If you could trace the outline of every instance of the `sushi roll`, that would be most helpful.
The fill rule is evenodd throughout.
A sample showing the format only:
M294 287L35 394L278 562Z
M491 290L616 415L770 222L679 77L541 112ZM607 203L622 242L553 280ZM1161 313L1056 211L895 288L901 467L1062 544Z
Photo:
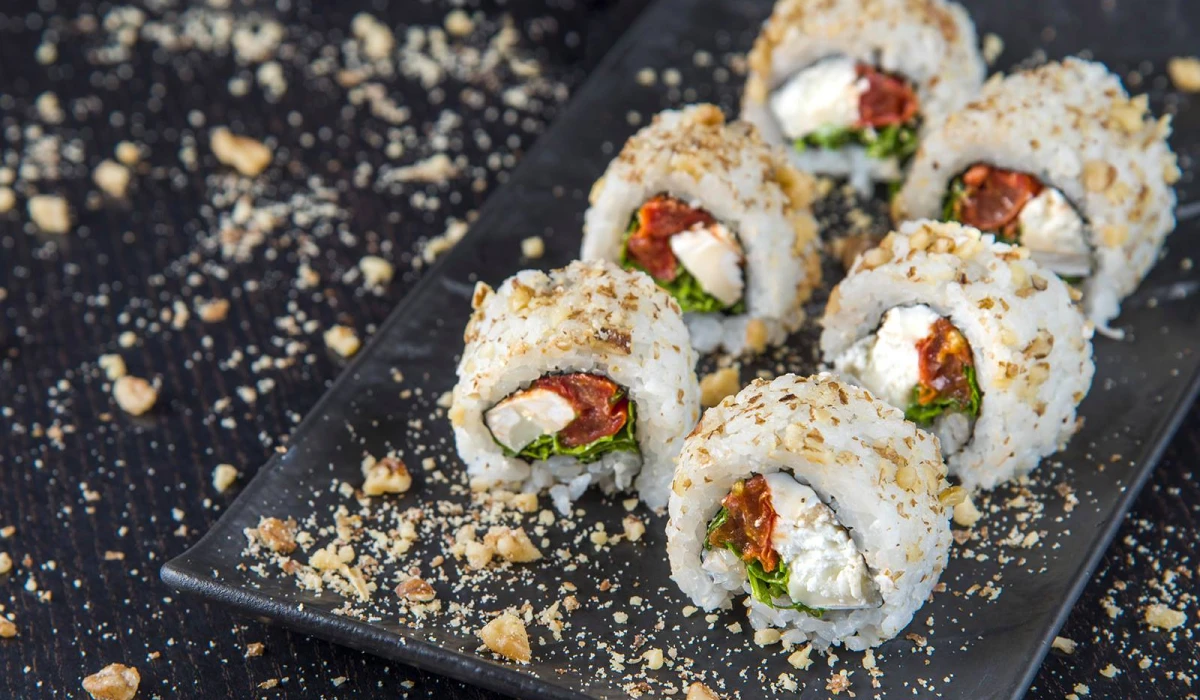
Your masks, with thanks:
M547 489L561 512L591 484L609 491L635 488L651 508L665 507L675 457L684 438L698 419L700 390L693 367L697 363L677 304L644 274L625 271L612 264L575 262L551 273L523 270L494 290L482 283L477 286L449 414L460 455L476 488L499 487L536 491Z
M785 643L811 642L820 649L836 643L855 651L873 647L898 635L929 596L946 564L950 541L949 512L965 495L950 484L934 438L905 420L902 412L829 375L803 378L788 374L768 382L760 379L707 411L681 451L670 497L667 547L674 581L695 604L707 610L726 607L741 593L754 629L782 628Z
M1027 247L1036 261L1082 289L1085 312L1102 331L1118 315L1120 301L1135 289L1153 264L1167 234L1174 228L1175 182L1181 174L1166 139L1170 132L1170 118L1155 119L1148 111L1145 96L1129 99L1118 78L1098 63L1071 59L990 81L975 100L928 133L892 206L896 219L939 218L963 223L994 234L998 239Z
M802 305L821 281L816 222L812 215L813 180L791 167L781 153L765 145L751 126L738 122L727 124L719 108L706 104L658 114L651 124L634 135L592 188L585 220L581 256L584 260L607 260L649 274L683 309L695 349L705 353L722 347L731 353L758 352L782 340L805 321Z
M858 191L869 195L873 181L891 182L901 180L903 164L916 149L923 129L971 99L982 84L986 69L977 48L976 31L966 11L956 3L935 0L779 0L750 52L741 118L758 126L768 142L787 146L795 164L805 171L847 178Z
M1089 390L1094 371L1089 327L1073 303L1071 289L1054 274L1038 265L1024 248L996 242L993 237L956 223L910 222L859 257L845 279L832 291L823 320L820 346L825 361L841 374L904 412L908 419L937 434L950 471L968 488L989 488L1032 470L1042 458L1063 446L1077 429L1076 407Z

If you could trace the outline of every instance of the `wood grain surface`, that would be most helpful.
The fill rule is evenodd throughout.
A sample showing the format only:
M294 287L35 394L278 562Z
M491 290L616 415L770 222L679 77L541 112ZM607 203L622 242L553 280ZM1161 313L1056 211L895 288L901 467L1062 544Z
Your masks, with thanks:
M80 679L114 661L139 668L142 697L215 698L492 698L489 693L179 598L158 580L159 566L197 541L237 493L215 491L211 475L218 464L234 464L244 485L324 392L345 363L323 346L321 333L336 322L365 338L420 276L422 243L445 232L448 218L467 220L554 116L556 108L642 7L635 0L477 2L468 7L481 47L511 16L524 52L540 70L537 106L506 107L504 92L527 78L471 76L424 87L419 76L380 77L408 111L403 128L349 99L352 88L311 71L327 46L331 62L343 61L354 14L371 11L405 43L407 28L442 26L454 4L442 0L260 3L265 15L279 16L297 55L279 57L287 91L271 96L276 79L257 62L195 42L174 50L147 39L147 26L186 25L185 11L252 17L248 3L151 1L128 46L120 38L130 19L108 3L7 0L0 8L0 161L17 173L15 208L0 218L0 518L0 547L15 563L0 579L0 611L14 620L19 634L0 641L0 698L86 697ZM1076 643L1074 654L1051 652L1029 696L1033 698L1183 698L1200 691L1199 649L1191 632L1163 633L1141 622L1145 601L1176 601L1195 630L1200 506L1200 412L1191 412L1061 634ZM313 205L314 177L328 189L340 212L310 229L295 219L274 229L244 262L222 252L219 227L228 192L276 203L291 217ZM242 191L224 179L208 148L208 129L222 124L268 141L273 149L275 179L269 189ZM396 190L371 179L387 169L386 143L404 141L403 165L426 159L440 138L470 163L458 176ZM130 373L159 383L157 404L143 417L128 416L115 404L97 359L108 352L121 355ZM126 199L98 195L91 170L127 139L143 149ZM62 194L75 212L66 235L40 234L25 212L32 194ZM368 253L392 260L397 274L380 294L366 290L353 272ZM228 317L212 323L198 318L198 301L228 299ZM321 276L315 286L296 285L303 265ZM41 95L49 91L65 113L59 122ZM262 656L245 658L251 643L265 645Z

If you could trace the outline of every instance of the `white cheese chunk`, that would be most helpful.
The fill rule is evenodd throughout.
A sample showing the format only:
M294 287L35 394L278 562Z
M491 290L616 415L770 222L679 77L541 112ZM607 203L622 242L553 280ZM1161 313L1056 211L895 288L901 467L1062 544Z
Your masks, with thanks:
M793 76L769 97L769 107L784 134L791 139L801 138L822 128L851 128L858 122L860 97L869 88L866 79L858 77L854 60L842 56L821 61Z
M778 472L766 476L773 507L778 515L772 535L772 546L789 568L788 592L792 600L812 608L835 609L870 607L878 604L878 594L874 587L865 561L846 529L839 524L834 513L810 487L795 480L790 474Z
M920 359L916 344L931 334L933 325L941 317L926 305L893 308L887 312L877 332L860 340L844 352L834 363L838 372L853 377L857 383L878 398L902 410L906 410L912 399L913 388L920 383Z
M735 304L742 298L744 283L741 265L743 257L739 244L727 228L719 223L709 227L698 226L674 235L669 239L670 248L680 263L697 281L703 290L727 306Z
M542 436L555 434L571 423L578 416L571 403L556 393L545 389L536 388L515 393L497 404L485 413L485 422L495 439L510 450L517 452Z
M1018 217L1020 225L1020 243L1029 249L1037 262L1064 276L1085 277L1091 272L1091 252L1086 241L1085 223L1069 202L1057 189L1046 187L1034 198L1025 204Z

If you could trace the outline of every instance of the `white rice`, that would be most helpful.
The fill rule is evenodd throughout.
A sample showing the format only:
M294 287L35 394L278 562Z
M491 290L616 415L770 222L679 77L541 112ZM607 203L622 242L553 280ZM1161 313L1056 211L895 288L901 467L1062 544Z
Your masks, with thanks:
M777 610L747 596L743 599L753 628L780 627L787 643L810 641L820 649L836 643L855 651L873 647L899 634L927 599L946 564L950 535L948 512L958 493L945 480L946 471L938 452L936 439L905 421L901 412L871 397L868 393L825 374L805 379L789 374L770 381L758 380L705 413L698 427L688 438L679 457L669 505L668 547L673 579L695 604L707 610L729 606L736 593L748 592L744 565L731 552L726 556L711 551L708 566L702 566L706 528L735 482L753 475L786 471L811 488L832 509L862 555L883 601L879 607L853 610L827 610L820 619L795 610Z
M828 57L845 56L908 79L917 91L923 130L972 99L982 83L987 69L978 51L975 29L967 12L959 4L940 0L780 0L749 54L749 72L743 97L741 118L755 124L768 142L786 147L796 166L817 173L847 177L860 192L869 193L871 181L897 181L901 176L900 164L894 159L880 161L868 158L860 146L834 151L794 150L767 105L770 93L797 73Z
M821 349L826 362L832 363L856 342L874 332L888 309L923 304L950 320L970 342L983 404L969 441L957 453L945 455L950 470L967 488L989 488L1034 469L1042 458L1062 447L1077 430L1076 407L1089 390L1094 371L1089 326L1072 302L1070 289L1060 279L1031 260L1026 249L995 242L992 236L957 224L922 221L906 223L883 240L879 247L860 255L846 278L832 291L822 323Z
M764 144L752 126L739 122L726 124L720 110L712 105L698 105L677 111L666 111L656 116L653 123L634 135L593 187L585 219L581 258L617 262L631 217L645 201L663 192L704 208L736 234L745 253L745 314L686 314L693 346L702 353L722 348L734 353L762 351L767 346L780 343L805 320L802 306L820 282L817 226L810 209L815 187L811 178L795 170L780 152Z
M635 484L640 496L652 509L665 506L675 455L699 416L699 385L693 369L697 359L676 303L645 274L625 271L612 264L575 262L565 268L547 273L528 269L505 281L497 291L480 282L473 298L474 311L464 336L465 344L450 412L458 450L475 484L535 491L548 490L562 512L591 484L611 491ZM505 455L484 423L484 415L494 404L545 374L583 372L602 374L628 390L636 415L635 431L641 454L611 452L589 465L563 455L532 463Z
M904 185L893 203L896 220L939 217L950 181L976 162L1029 173L1062 192L1084 216L1095 257L1094 272L1084 285L1084 307L1089 318L1102 330L1119 314L1119 302L1134 290L1153 265L1165 238L1174 227L1175 192L1172 187L1181 174L1166 139L1170 132L1170 116L1155 119L1148 111L1145 95L1130 99L1117 77L1099 63L1068 59L1025 72L989 80L978 98L926 134Z

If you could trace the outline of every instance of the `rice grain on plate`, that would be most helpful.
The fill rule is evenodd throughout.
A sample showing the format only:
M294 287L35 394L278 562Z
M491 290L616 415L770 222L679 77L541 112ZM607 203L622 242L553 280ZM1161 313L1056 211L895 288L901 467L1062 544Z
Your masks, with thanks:
M909 222L859 257L845 279L832 291L822 323L821 350L825 361L839 372L905 412L908 418L937 433L949 470L969 488L989 488L1034 469L1042 458L1062 447L1077 430L1076 407L1089 390L1094 371L1089 326L1072 302L1069 287L1051 272L1039 266L1024 248L995 242L992 236L957 223Z
M706 412L680 453L669 505L668 547L673 579L696 605L708 610L726 607L741 593L754 630L783 629L782 639L791 645L811 642L820 649L837 643L855 651L873 647L899 634L931 593L946 564L950 539L949 510L962 494L945 480L946 471L934 438L906 420L900 411L829 375L803 378L788 374L768 382L761 378Z
M1130 98L1117 77L1099 63L1070 59L989 81L979 97L927 134L915 157L908 178L892 204L896 219L951 218L988 230L1030 248L1037 260L1081 286L1086 313L1103 331L1118 314L1120 301L1137 287L1155 261L1165 238L1175 226L1173 184L1181 175L1166 139L1170 133L1170 117L1155 118L1148 110L1145 96Z
M767 142L786 146L796 166L811 172L847 177L860 192L868 193L872 181L899 181L902 165L915 149L922 131L973 97L987 72L978 50L975 29L966 11L958 4L941 0L780 0L752 48L740 117L758 126Z
M548 490L561 512L591 484L609 491L636 487L641 497L652 509L665 506L674 456L698 418L700 388L693 368L696 360L677 304L646 275L601 262L577 263L546 273L529 269L519 273L494 290L482 283L477 286L450 412L458 450L476 486Z
M731 352L758 351L779 343L805 320L802 307L820 281L817 229L810 207L814 194L813 179L793 169L781 152L766 145L752 126L741 122L726 123L720 110L712 105L698 105L657 115L652 123L632 137L593 187L585 220L581 257L586 260L606 260L646 272L675 298L685 313L693 344L702 353L722 347Z

